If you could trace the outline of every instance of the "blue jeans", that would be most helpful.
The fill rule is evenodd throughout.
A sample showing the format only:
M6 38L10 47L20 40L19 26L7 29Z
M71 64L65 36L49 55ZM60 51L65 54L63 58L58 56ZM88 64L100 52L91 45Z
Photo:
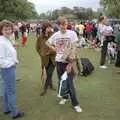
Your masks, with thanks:
M1 71L4 82L4 93L3 97L4 105L4 112L6 112L10 111L13 117L14 116L15 116L17 112L16 109L16 68L17 67L13 66L9 68L2 68L2 71Z
M3 96L3 83L4 83L2 78L1 67L0 70L0 96Z

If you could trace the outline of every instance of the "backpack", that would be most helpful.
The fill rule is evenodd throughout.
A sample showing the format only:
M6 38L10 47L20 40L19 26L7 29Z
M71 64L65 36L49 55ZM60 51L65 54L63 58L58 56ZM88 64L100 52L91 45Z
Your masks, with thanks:
M78 64L80 73L82 76L87 76L91 74L94 69L94 67L90 60L87 58L80 58L80 60L78 60Z

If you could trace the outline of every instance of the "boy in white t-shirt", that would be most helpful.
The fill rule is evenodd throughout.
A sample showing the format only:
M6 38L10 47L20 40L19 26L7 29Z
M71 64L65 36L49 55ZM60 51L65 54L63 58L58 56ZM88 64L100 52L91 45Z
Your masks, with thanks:
M63 56L64 56L64 52L67 46L69 49L69 47L71 44L71 43L73 44L77 42L78 40L76 33L74 31L68 30L66 29L67 25L66 23L67 21L64 17L60 17L59 20L60 31L57 32L52 35L48 40L46 44L47 44L49 48L54 49L52 50L56 51L56 64L57 72L59 80L59 84L60 86L61 76L64 74L69 63ZM73 107L76 112L82 112L82 110L79 105L78 101L76 97L76 94L73 81L74 75L73 71L70 71L67 76L68 76L66 80L67 80L68 88L69 93L67 95L63 96L62 95L62 100L58 103L61 104L65 104L65 103L69 97L70 96Z

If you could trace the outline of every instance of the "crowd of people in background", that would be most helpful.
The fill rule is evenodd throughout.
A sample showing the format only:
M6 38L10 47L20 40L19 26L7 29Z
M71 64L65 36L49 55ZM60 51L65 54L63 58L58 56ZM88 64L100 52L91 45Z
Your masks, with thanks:
M73 107L76 112L83 112L79 102L77 98L73 80L76 74L77 59L77 55L73 52L69 50L70 54L68 56L64 56L64 52L69 48L73 49L74 48L90 48L94 50L101 49L100 69L107 69L106 62L114 63L116 67L120 67L120 27L117 28L117 31L115 31L113 26L109 23L108 19L104 16L100 16L97 23L90 21L85 22L81 21L77 23L69 22L63 17L60 17L59 20L54 22L46 21L36 23L22 22L15 22L11 23L10 21L4 20L0 22L0 88L4 87L3 93L1 93L3 97L4 109L4 114L11 114L13 119L24 116L24 112L17 110L16 103L16 64L18 64L17 54L16 49L19 45L18 39L24 48L27 44L27 37L31 34L35 33L36 39L36 49L41 59L41 68L42 72L41 75L41 79L45 79L43 90L39 95L44 96L47 92L48 88L55 91L56 90L53 84L52 79L53 73L56 66L58 78L58 92L61 85L61 80L66 79L67 83L67 93L64 95L62 95L59 104L65 104L70 97ZM4 86L1 81L3 78Z
M108 26L108 30L111 26L112 31L111 31L114 36L116 36L116 34L119 30L119 26L117 27L117 31L114 24L110 25L109 20L108 23L103 24L99 18L99 22L95 23L97 22L90 21L74 22L68 22L67 24L67 28L68 30L72 30L75 31L79 39L79 43L78 47L83 47L96 48L101 47L103 43L102 43L100 39L101 39L100 36L99 27L101 30L102 25L107 26ZM14 34L12 38L10 38L16 41L19 39L21 39L21 42L22 46L25 46L27 41L27 36L31 33L36 33L36 37L40 35L42 30L42 25L44 21L40 21L42 22L13 22L14 26ZM53 33L58 31L59 30L59 26L57 22L55 21L49 21L51 25Z

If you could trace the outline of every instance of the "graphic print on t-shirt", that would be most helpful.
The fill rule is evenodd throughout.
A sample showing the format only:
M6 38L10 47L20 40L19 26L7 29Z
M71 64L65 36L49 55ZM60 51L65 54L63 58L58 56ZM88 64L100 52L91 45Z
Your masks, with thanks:
M71 43L70 38L66 37L67 38L58 38L56 42L57 54L63 54L63 53L65 49L65 48L69 48L70 46L70 41Z

